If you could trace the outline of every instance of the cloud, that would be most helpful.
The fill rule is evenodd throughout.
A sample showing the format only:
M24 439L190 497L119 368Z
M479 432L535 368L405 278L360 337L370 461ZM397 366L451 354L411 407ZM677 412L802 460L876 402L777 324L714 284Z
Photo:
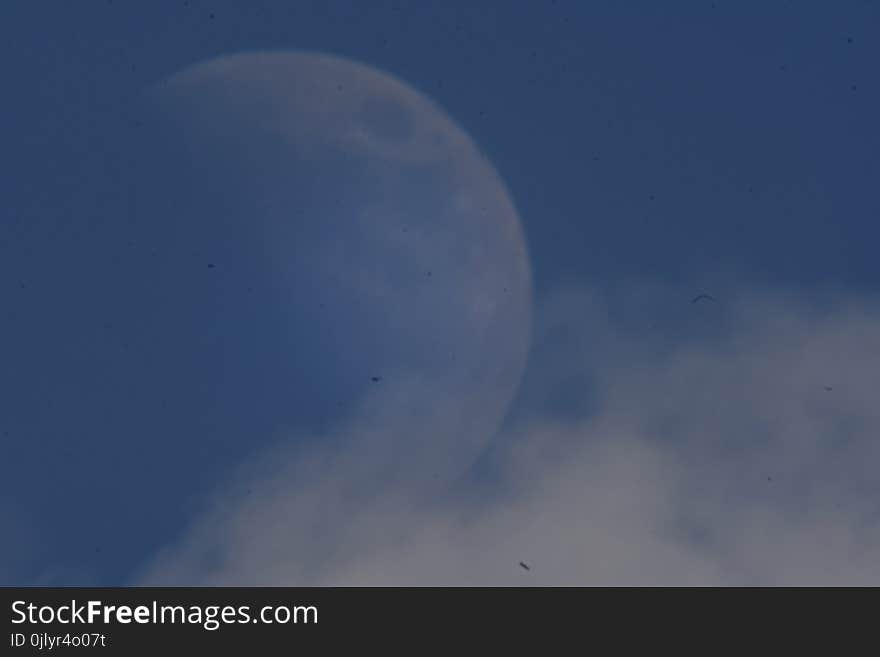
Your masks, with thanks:
M400 389L391 401L367 400L361 417L326 440L326 449L304 453L298 441L284 442L242 468L180 541L168 547L141 573L138 583L224 585L880 585L880 476L880 367L880 309L873 298L803 297L791 291L721 290L716 304L690 304L687 292L656 286L637 286L607 294L573 288L552 293L539 309L532 359L516 412L475 474L459 476L443 453L456 450L455 436L446 434L444 418L402 413L408 393L424 399L439 391Z

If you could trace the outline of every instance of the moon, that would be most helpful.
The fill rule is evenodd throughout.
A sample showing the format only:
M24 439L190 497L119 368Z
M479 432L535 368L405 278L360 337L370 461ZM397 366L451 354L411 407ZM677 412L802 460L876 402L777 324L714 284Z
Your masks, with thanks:
M526 362L532 319L532 277L526 241L518 214L500 175L471 138L432 100L390 74L345 58L312 52L262 52L224 56L195 65L163 80L150 95L170 122L183 147L193 184L213 198L218 222L236 222L255 234L274 276L289 343L285 354L312 394L310 406L349 410L365 400L382 407L385 419L400 416L424 425L424 434L409 439L434 455L455 454L456 467L462 467L483 449L503 419L519 385Z

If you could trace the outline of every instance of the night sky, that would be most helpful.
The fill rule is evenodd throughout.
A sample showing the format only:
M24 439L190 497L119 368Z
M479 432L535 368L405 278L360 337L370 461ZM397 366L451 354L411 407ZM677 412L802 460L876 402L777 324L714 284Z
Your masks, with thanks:
M5 4L0 21L2 210L0 229L0 582L11 585L234 584L879 584L880 535L880 222L880 4L873 2L694 1L466 1L33 2ZM392 98L335 123L313 155L314 130L283 103L303 103L293 70L263 81L260 59L237 78L220 65L216 86L188 87L171 110L157 111L154 91L182 70L231 54L319 52L388 74L450 117L441 163L420 161L435 141L387 159L351 155L344 139L356 120L392 140L435 125L433 114L407 114Z

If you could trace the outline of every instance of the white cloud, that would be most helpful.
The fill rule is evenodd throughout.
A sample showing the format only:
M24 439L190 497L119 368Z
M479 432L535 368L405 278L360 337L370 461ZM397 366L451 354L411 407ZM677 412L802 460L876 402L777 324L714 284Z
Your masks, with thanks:
M404 399L362 417L322 452L305 455L283 444L247 466L182 540L158 556L139 581L152 584L329 585L543 585L880 584L880 475L880 367L880 312L871 299L807 301L785 293L725 292L718 304L656 303L675 298L675 290L655 288L616 292L611 298L575 290L555 293L539 312L533 361L521 400L525 411L497 438L487 477L458 477L442 464L444 451L455 451L455 436L444 433L444 418L401 417ZM532 565L529 573L518 567L519 560Z

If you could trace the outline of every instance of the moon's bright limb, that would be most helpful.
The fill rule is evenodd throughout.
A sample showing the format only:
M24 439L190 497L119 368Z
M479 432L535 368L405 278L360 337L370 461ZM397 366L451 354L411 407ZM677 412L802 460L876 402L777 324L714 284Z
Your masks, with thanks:
M202 169L230 212L264 234L290 310L291 357L313 386L327 396L386 393L400 402L397 411L443 424L449 451L468 460L486 443L505 414L523 373L530 335L532 292L529 258L519 218L501 178L468 135L428 98L386 73L343 58L314 53L278 52L226 56L196 65L166 80L155 90L188 141L195 169Z

